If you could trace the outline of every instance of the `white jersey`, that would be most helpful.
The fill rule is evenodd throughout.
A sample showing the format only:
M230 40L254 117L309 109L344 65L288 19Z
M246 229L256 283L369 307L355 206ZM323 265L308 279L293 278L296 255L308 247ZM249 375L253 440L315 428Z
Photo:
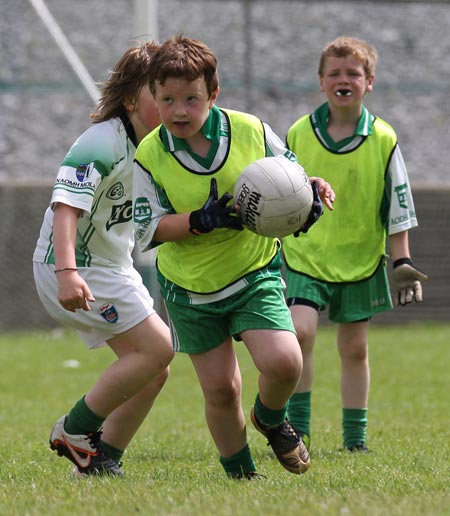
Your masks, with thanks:
M54 264L53 237L53 211L52 206L56 203L62 203L82 210L83 214L78 220L76 244L76 262L79 267L103 266L129 269L132 265L132 252L134 245L134 230L132 222L132 210L133 162L136 150L136 140L132 126L128 123L126 127L120 118L115 118L93 125L78 138L65 157L59 169L53 191L50 205L46 210L38 241L32 261Z
M390 160L386 175L390 179L391 187L389 210L388 236L412 229L418 226L414 203L411 188L405 163L399 146L396 145Z

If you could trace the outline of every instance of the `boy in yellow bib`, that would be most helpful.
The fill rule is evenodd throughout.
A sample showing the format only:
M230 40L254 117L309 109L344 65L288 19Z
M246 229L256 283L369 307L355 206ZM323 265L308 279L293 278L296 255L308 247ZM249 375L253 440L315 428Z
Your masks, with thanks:
M394 262L394 300L401 305L422 300L421 283L428 277L412 265L408 241L408 230L418 226L407 173L394 130L387 123L371 114L363 105L365 94L372 91L377 57L375 49L364 41L348 37L340 37L328 44L322 52L319 69L320 86L328 100L311 114L301 117L287 132L287 145L296 154L309 174L319 175L331 183L337 195L333 213L325 213L320 222L298 240L290 236L284 239L283 247L286 266L287 297L304 359L304 368L296 393L290 398L288 414L294 427L309 445L313 370L313 350L320 311L328 307L330 320L339 324L337 341L342 367L343 438L345 448L352 451L366 451L367 408L369 391L368 330L372 315L392 308L385 263L385 240L388 233Z
M310 463L308 451L286 419L287 402L298 381L302 365L302 359L289 312L284 300L284 287L280 272L281 260L277 239L261 237L244 228L234 206L228 205L235 182L241 171L251 162L265 156L282 155L297 160L270 128L252 115L218 108L215 104L219 91L216 57L203 42L177 35L163 43L154 57L154 69L148 78L163 124L142 141L137 151L134 188L134 214L137 241L143 251L158 246L158 279L168 312L174 349L189 354L204 393L207 424L220 454L220 461L227 475L233 478L252 478L258 474L246 439L246 422L241 403L241 376L232 338L243 341L260 373L259 390L251 415L252 422L269 441L279 461L288 471L299 474L307 470ZM318 180L319 191L325 196L331 189L324 181Z

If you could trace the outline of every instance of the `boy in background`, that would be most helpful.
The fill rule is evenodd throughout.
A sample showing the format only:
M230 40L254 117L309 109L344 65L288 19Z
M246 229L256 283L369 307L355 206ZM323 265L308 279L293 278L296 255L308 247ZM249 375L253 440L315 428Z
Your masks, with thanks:
M295 153L309 175L321 176L332 185L336 195L333 213L325 213L320 222L298 239L288 235L283 241L287 286L286 295L303 355L304 367L296 392L290 399L288 413L291 423L309 447L310 440L311 394L313 379L313 351L320 312L328 307L330 320L338 324L337 344L342 366L341 376L342 416L344 449L355 451L367 451L366 438L370 375L368 355L368 339L369 321L374 314L391 309L392 305L386 271L385 244L388 233L393 258L394 302L403 306L413 301L422 302L421 283L429 278L413 266L409 249L408 230L418 226L407 173L395 132L389 124L369 112L363 104L364 98L373 88L377 58L376 50L369 44L357 38L342 36L327 44L322 53L319 66L320 88L328 100L311 114L303 116L289 128L286 139L288 147Z

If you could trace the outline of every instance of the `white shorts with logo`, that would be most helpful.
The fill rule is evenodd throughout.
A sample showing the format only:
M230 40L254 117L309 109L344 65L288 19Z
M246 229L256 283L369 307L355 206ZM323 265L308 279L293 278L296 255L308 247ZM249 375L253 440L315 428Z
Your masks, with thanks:
M144 320L155 312L153 300L143 283L140 275L135 269L123 270L94 267L87 267L79 268L79 273L86 282L95 298L95 302L90 303L91 311L78 310L74 313L64 309L57 300L57 283L54 266L49 264L34 262L33 267L35 283L39 297L45 308L52 317L63 326L70 327L78 331L88 347L92 349L106 345L106 341L119 334L126 332Z

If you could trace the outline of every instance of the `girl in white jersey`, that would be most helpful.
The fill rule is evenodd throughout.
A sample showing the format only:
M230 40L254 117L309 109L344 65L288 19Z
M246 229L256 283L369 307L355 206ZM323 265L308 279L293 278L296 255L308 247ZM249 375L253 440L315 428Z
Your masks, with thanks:
M76 464L76 472L89 475L96 474L122 475L120 461L124 451L146 416L168 375L168 366L173 356L168 328L155 311L152 299L134 267L131 254L134 246L134 235L132 221L132 183L133 161L137 146L144 136L161 122L147 83L147 76L157 44L142 43L126 51L103 86L101 98L96 110L91 116L94 124L78 138L67 154L58 172L50 205L46 212L33 258L35 283L42 304L59 324L77 329L90 349L108 344L118 359L108 367L94 387L74 405L68 414L61 417L50 432L50 447Z

